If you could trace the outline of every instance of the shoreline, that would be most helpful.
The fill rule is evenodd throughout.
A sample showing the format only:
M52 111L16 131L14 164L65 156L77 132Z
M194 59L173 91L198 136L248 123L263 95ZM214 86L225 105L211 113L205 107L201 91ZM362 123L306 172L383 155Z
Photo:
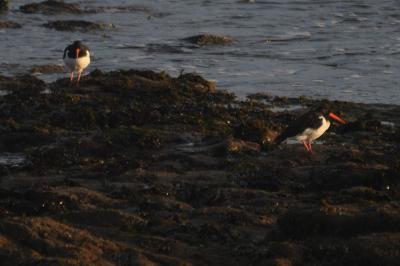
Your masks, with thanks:
M305 108L325 100L254 95L245 100L238 100L233 93L218 90L214 84L191 72L174 78L163 72L128 70L105 72L96 69L83 78L79 87L71 86L65 78L49 84L29 75L11 78L0 76L0 89L11 93L0 97L1 153L24 154L25 160L14 166L0 164L0 260L8 265L35 263L73 265L374 265L394 265L399 261L400 235L400 157L398 153L400 140L400 106L326 101L350 123L345 126L332 126L321 139L324 144L314 146L315 154L310 156L301 145L272 145L273 138ZM294 110L273 112L270 107L300 106Z

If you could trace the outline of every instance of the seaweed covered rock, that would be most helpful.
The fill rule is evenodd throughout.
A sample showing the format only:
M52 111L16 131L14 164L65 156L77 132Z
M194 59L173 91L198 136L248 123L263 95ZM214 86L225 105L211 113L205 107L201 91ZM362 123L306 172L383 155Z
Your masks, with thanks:
M156 73L152 71L128 70L113 71L108 73L103 73L99 70L95 70L89 75L85 81L88 84L92 84L99 85L103 88L124 89L146 90L153 89L157 90L162 89L169 90L178 88L181 89L181 93L186 92L196 92L200 94L215 93L215 82L206 80L197 74L191 73L181 75L174 79L164 72ZM188 93L187 97L191 97Z
M48 65L37 65L32 67L30 71L32 73L61 73L65 72L65 67L62 65L46 64Z
M8 2L10 1L6 0L0 0L0 12L3 12L8 10Z
M336 106L350 117L349 121L369 120L368 124L327 133L323 144L314 144L315 154L309 155L301 144L264 147L274 136L275 129L282 129L295 118L298 110L284 109L294 103L304 108L320 101L291 98L276 101L281 108L274 110L274 98L261 96L239 101L232 93L216 89L215 84L194 73L187 73L174 77L166 73L147 70L124 70L108 72L96 70L83 77L79 86L70 84L69 79L63 78L48 84L30 75L11 77L0 76L0 177L0 261L8 265L29 264L51 264L192 265L377 265L396 265L400 258L399 247L400 214L398 207L400 195L398 142L400 129L399 107L336 102ZM374 121L380 121L381 127L376 131ZM361 137L368 139L368 144L358 142ZM369 111L374 117L365 117ZM9 158L19 159L17 164Z
M63 1L49 0L38 3L32 3L24 5L20 7L20 10L25 13L41 13L50 15L64 13L71 13L78 14L83 13L83 12L78 4L66 3Z
M201 45L208 45L215 44L217 45L230 44L234 42L234 40L232 37L226 36L221 36L209 34L199 34L201 35L197 35L190 37L184 39L184 40L194 44Z
M23 27L18 23L11 21L0 21L0 29L6 28L10 28L15 29Z
M232 138L229 138L226 142L226 148L227 152L231 153L248 152L259 152L260 150L260 145L256 143L253 142L240 140Z
M21 96L22 97L38 94L47 88L47 86L45 82L32 75L20 75L22 76L10 77L0 77L0 90L8 91Z
M299 238L308 237L314 235L343 236L355 236L373 232L400 231L400 213L395 210L370 210L360 213L352 213L330 207L329 209L325 210L312 209L306 210L294 209L281 216L278 221L278 226L282 233L294 238Z
M104 24L81 20L59 20L55 21L51 21L45 24L43 24L44 27L54 29L60 31L78 31L85 32L89 31L100 30L114 27L112 24L108 25Z
M195 87L196 90L206 93L207 92L215 92L216 87L215 82L209 81L196 74L192 73L187 73L189 74L184 74L179 76L178 78L178 82L180 82L181 86L188 87Z
M159 133L155 130L143 128L135 126L129 127L122 126L118 128L110 130L104 132L104 139L103 141L109 144L115 145L128 146L130 145L148 149L155 148L160 148L162 144L162 139Z

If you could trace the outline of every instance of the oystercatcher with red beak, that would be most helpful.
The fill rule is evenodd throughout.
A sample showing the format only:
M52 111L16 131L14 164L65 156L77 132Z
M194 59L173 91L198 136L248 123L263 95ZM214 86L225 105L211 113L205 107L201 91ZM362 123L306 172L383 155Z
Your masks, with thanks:
M70 45L65 48L63 57L65 64L67 68L70 72L70 81L72 84L74 76L74 72L77 72L78 76L77 80L77 84L79 84L82 72L90 63L90 52L88 47L83 44L79 41L75 41Z
M345 121L337 115L333 113L326 110L326 106L321 106L316 109L310 111L306 113L298 118L291 124L275 139L275 143L279 144L285 140L294 137L299 141L303 143L308 152L313 153L312 146L311 147L312 142L324 134L331 125L331 119L337 121L342 124L346 124L346 121Z

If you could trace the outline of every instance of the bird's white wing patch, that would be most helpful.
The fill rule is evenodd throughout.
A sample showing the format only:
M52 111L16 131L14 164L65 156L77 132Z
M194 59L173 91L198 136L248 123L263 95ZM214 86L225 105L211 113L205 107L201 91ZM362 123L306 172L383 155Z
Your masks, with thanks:
M322 116L319 118L322 120L322 124L320 127L316 129L310 128L305 129L302 133L297 135L296 138L298 141L302 142L304 141L311 142L318 138L325 133L325 132L330 126L330 122L327 120Z

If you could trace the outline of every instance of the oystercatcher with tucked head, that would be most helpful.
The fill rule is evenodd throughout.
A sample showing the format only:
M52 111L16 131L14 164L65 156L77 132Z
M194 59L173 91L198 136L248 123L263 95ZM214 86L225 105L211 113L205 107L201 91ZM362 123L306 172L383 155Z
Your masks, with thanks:
M327 131L331 124L331 119L337 121L342 124L346 124L346 121L345 121L337 115L331 112L327 111L327 106L323 105L306 113L298 118L291 124L275 139L275 143L279 144L285 140L294 137L299 141L303 143L308 152L313 153L311 145L313 141L317 139L321 136Z
M78 73L77 83L79 83L81 76L82 72L90 63L90 52L88 47L83 44L79 41L75 41L70 45L65 48L63 57L65 64L67 68L70 72L70 81L72 84L74 76L74 72Z

